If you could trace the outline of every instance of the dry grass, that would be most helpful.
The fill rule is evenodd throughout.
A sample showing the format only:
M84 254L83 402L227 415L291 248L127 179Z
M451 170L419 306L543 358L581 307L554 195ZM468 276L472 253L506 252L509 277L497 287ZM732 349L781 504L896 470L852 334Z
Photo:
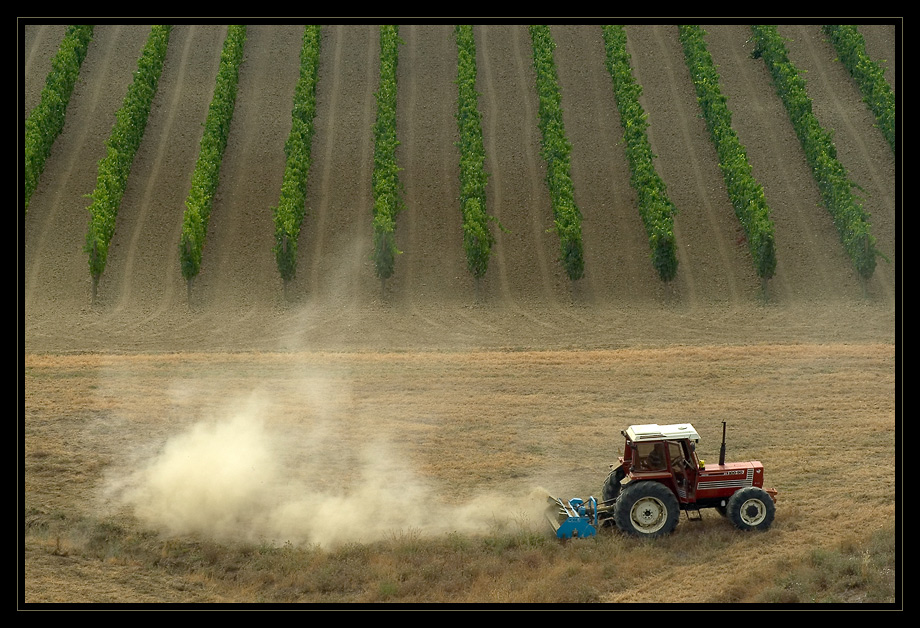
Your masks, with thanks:
M480 537L454 533L426 538L410 530L373 543L347 543L327 550L314 545L224 542L198 539L164 539L107 523L76 522L68 533L79 530L83 540L61 542L59 536L30 529L28 551L36 568L52 562L67 587L93 585L90 600L103 603L138 602L240 602L270 604L441 603L559 603L576 606L607 601L644 602L670 573L693 572L704 594L675 590L669 594L669 602L750 603L833 603L854 602L890 604L896 600L894 529L881 529L869 539L855 537L828 548L814 549L803 556L778 558L728 578L701 568L714 564L713 556L735 552L750 553L752 545L764 552L766 535L747 536L721 525L653 542L638 542L605 530L598 538L560 544L543 530L524 528L499 529ZM32 601L60 602L64 591L48 585ZM130 599L105 595L112 585L132 590Z
M541 352L26 356L25 365L25 602L458 602L493 603L894 601L895 488L894 347L881 343ZM701 457L716 459L722 419L728 422L728 459L760 459L767 467L767 483L780 489L777 520L768 534L742 535L712 512L699 523L682 522L672 537L648 544L605 531L595 540L558 544L538 517L546 491L566 497L598 493L605 470L621 445L619 430L631 423L692 421L702 435Z

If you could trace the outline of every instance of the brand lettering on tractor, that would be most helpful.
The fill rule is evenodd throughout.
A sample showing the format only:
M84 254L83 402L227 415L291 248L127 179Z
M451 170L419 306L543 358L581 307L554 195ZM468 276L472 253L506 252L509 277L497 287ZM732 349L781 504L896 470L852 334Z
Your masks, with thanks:
M751 486L753 483L753 469L748 469L747 471L739 470L726 472L722 474L717 478L703 480L702 478L698 485L699 490L708 490L744 486ZM743 476L743 478L731 479L726 478L725 476Z

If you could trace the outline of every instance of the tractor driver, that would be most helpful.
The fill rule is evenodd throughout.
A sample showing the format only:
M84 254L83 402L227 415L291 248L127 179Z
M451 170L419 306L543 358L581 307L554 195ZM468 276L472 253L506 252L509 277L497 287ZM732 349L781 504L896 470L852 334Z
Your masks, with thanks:
M649 451L642 451L648 448L648 444L640 443L637 449L638 458L636 467L640 470L654 471L659 470L664 470L665 466L665 460L662 443L654 443Z

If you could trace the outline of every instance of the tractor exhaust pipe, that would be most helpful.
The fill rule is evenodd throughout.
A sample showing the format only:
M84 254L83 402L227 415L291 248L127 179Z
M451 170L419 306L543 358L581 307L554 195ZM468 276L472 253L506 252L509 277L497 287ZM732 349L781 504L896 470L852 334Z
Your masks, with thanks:
M726 423L724 420L722 423L723 427L722 440L720 451L719 465L725 465L726 441Z

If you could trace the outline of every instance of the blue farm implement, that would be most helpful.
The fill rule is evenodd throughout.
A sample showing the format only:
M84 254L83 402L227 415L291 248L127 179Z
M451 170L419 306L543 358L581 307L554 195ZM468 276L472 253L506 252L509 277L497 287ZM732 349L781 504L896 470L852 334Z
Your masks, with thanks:
M597 500L591 496L586 504L583 499L575 498L565 501L558 498L550 497L550 510L547 514L547 518L554 529L556 536L561 539L584 538L596 535L598 526ZM558 512L550 512L558 506Z

